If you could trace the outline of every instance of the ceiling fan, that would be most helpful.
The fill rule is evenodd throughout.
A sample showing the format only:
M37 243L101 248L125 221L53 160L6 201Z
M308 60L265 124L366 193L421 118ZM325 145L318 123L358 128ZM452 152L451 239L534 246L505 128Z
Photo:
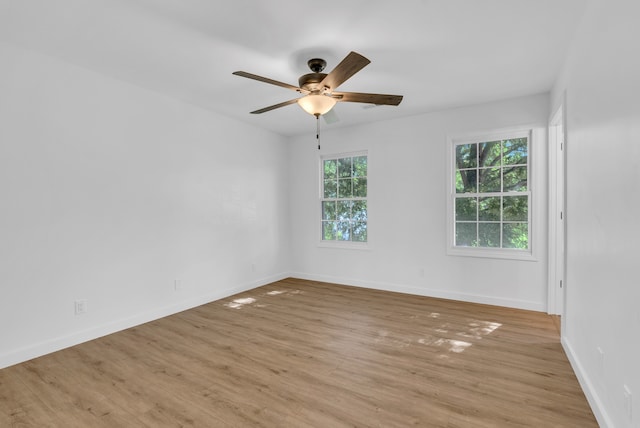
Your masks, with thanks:
M293 99L257 110L251 112L251 114L260 114L292 104L297 103L308 113L318 118L331 110L337 102L353 102L380 105L399 105L404 96L394 95L335 91L340 85L370 63L368 59L357 53L352 51L328 74L322 72L326 66L326 61L319 58L310 59L307 63L312 72L301 76L298 81L299 87L243 71L237 71L233 73L235 75L279 86L292 90L304 95L303 97Z

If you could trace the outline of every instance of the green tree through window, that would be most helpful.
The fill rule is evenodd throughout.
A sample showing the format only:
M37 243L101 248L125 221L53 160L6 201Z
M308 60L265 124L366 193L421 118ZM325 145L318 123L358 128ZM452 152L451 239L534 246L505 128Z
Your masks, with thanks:
M327 241L338 241L367 242L367 177L368 161L366 153L353 156L329 158L324 158L321 163L322 173L322 199L321 203L322 217L322 240Z
M530 222L529 154L529 136L519 136L515 138L509 138L487 141L458 142L453 145L455 166L454 171L454 246L525 250L529 250Z

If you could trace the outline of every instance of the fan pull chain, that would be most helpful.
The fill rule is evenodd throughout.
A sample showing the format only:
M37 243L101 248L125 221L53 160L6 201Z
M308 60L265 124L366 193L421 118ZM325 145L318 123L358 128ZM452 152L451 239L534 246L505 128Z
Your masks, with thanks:
M320 144L320 128L319 119L320 115L319 114L315 114L316 117L317 127L316 137L318 145L318 149L319 151L321 147Z

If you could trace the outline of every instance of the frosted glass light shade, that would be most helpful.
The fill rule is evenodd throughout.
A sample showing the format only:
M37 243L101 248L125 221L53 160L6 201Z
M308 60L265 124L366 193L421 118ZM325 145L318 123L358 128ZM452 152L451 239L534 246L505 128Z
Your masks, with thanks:
M333 108L337 101L333 98L325 95L309 94L297 100L297 103L308 113L312 115L322 115L328 112Z

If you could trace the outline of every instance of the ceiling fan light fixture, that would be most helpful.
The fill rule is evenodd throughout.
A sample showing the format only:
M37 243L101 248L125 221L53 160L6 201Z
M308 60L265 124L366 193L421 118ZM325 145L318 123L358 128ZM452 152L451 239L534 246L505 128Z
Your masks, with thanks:
M297 103L308 113L319 118L320 115L324 115L332 110L337 101L361 103L380 105L399 105L403 97L399 95L392 95L369 93L347 92L334 92L339 86L371 62L368 59L352 50L329 74L322 73L326 63L323 59L315 58L308 61L308 65L312 72L302 76L298 79L299 87L265 77L243 71L236 71L231 74L282 87L306 95L301 98L296 98L250 112L252 114L259 114Z
M314 116L323 115L330 111L335 105L337 101L333 98L329 96L317 94L310 94L298 99L297 102L306 112Z

